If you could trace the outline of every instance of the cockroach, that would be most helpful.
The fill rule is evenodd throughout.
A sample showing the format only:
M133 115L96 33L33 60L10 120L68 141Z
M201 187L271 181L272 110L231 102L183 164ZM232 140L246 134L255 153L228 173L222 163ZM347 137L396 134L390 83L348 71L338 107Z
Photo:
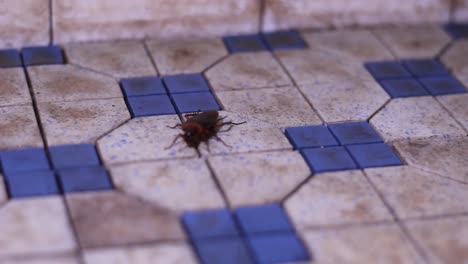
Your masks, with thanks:
M247 122L236 123L231 121L224 122L225 117L220 117L218 111L214 110L210 110L208 111L195 113L185 114L186 121L169 128L174 129L181 128L183 132L175 137L172 143L165 149L168 149L174 146L179 138L182 138L186 143L188 147L195 148L197 151L202 141L206 144L209 151L209 140L213 138L222 143L228 147L232 147L225 143L222 139L218 137L218 133L230 131L234 126L243 124ZM229 126L223 130L220 129L225 126Z

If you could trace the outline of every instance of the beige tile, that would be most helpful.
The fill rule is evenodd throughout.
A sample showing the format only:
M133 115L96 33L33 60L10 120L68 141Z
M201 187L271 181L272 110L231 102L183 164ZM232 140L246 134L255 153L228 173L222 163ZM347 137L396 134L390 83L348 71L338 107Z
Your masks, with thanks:
M455 21L462 22L466 22L468 18L468 1L466 0L453 0L452 3L453 7L452 11L453 9L452 19Z
M408 166L403 166L399 167L390 167L370 169L365 170L366 173L389 204L400 218L422 217L449 214L465 213L468 212L468 205L466 202L468 198L468 185L458 183L449 179Z
M136 264L196 264L197 262L188 244L182 243L173 243L171 244L160 244L136 247L116 248L107 249L87 250L84 253L84 259L86 260L86 264L100 264L104 263L121 264L135 263Z
M67 217L67 213L62 199L58 195L45 198L26 198L11 200L7 204L0 208L0 246L0 257L29 255L36 254L65 253L73 251L76 246L72 231Z
M457 94L441 96L438 96L437 99L454 117L467 131L468 129L468 94L466 93L464 94Z
M142 41L114 41L112 42L76 43L64 46L67 56L68 62L74 64L100 72L114 76L116 78L124 78L146 76L155 75L157 74L145 49Z
M140 0L115 2L115 0L86 0L82 1L68 0L53 1L54 17L53 15L54 40L60 43L66 42L105 39L139 38L150 37L166 38L180 36L191 36L224 35L239 33L258 32L260 5L258 1L246 0L228 0L224 1L208 0L176 0L169 2L165 0Z
M0 107L0 149L14 149L30 147L39 147L43 145L42 139L40 133L32 105L25 105L23 106L16 106Z
M118 98L123 97L120 88L116 80L110 77L87 70L71 65L49 65L45 66L41 66L27 67L36 99L39 102L48 102L71 101L90 99L97 99Z
M0 78L2 81L0 84L0 106L31 104L31 99L29 89L26 80L24 71L22 67L18 67L16 68L6 68L0 69Z
M156 116L136 118L129 121L98 140L97 145L104 163L109 164L140 161L186 157L194 157L197 155L195 150L187 147L183 142L169 149L166 149L180 132L179 129L168 128L181 122L177 115L166 115L164 116Z
M438 55L451 40L450 36L442 29L440 25L426 25L424 26L406 26L387 28L378 29L374 31L377 35L387 46L398 59L433 58Z
M227 196L231 206L235 207L245 205L261 204L281 201L289 193L311 174L310 170L299 153L290 151L284 151L280 152L274 152L213 157L208 159L223 189Z
M307 102L295 87L285 87L281 88L271 88L241 91L233 91L217 92L216 94L225 110L238 113L246 114L261 120L275 124L281 127L297 126L304 125L319 124L322 122Z
M368 263L381 264L402 264L407 263L420 264L425 263L419 256L411 243L396 224L370 226L355 228L331 230L325 230L307 231L304 236L305 242L314 255L314 263L321 264L333 264L337 263L356 264Z
M202 72L210 66L222 58L227 55L227 51L221 38L202 38L200 39L186 39L164 40L149 40L146 42L148 47L161 75L167 75L193 73L197 73Z
M111 167L111 174L115 186L125 192L161 207L172 211L179 212L190 210L211 209L225 207L223 199L218 189L204 160L200 159L186 160L155 162L136 163Z
M428 256L433 264L442 264L446 263L455 264L466 264L468 260L468 217L449 218L443 219L445 218L422 221L412 221L405 224L419 245L421 245L423 249Z
M433 138L420 140L404 141L393 144L400 154L409 165L428 171L436 173L442 176L451 178L468 183L468 137L461 137L459 138Z
M445 66L446 66L451 70L456 73L464 74L468 73L468 61L465 59L468 55L468 40L464 39L460 39L453 43L445 53L441 56L441 60Z
M103 191L99 192L92 192L67 195L66 198L74 226L81 246L85 248L112 246L127 244L149 242L172 239L180 239L184 237L177 215L176 215L164 208L150 204L131 196L126 195L116 191Z
M412 138L418 138L436 136L458 136L465 135L464 131L448 113L442 108L438 102L431 97L415 97L411 98L401 98L392 100L369 121L383 137L387 141L398 140Z
M295 224L296 228L302 229L312 227L375 222L393 219L383 203L367 181L361 171L355 170L351 171L336 172L320 174L315 176L304 185L294 194L286 200L285 207L291 218Z
M48 145L76 144L83 143L94 143L99 137L112 130L129 119L130 115L123 99L88 100L75 102L50 102L38 104L42 125L45 131Z
M280 65L269 52L257 52L253 53L239 53L231 55L210 69L205 74L211 85L215 91L236 90L286 86L292 84L286 73L283 70Z
M78 257L71 255L67 255L65 256L44 256L26 257L22 258L6 259L0 259L0 263L5 264L78 264L82 263L78 260Z

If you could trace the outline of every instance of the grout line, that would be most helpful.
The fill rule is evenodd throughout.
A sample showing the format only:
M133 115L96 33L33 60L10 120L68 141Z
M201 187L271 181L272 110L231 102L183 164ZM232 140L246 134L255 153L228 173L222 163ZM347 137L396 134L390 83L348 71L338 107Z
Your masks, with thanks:
M258 0L259 2L259 15L258 30L260 33L264 31L264 26L263 28L264 22L265 12L266 8L266 4L265 0Z
M446 106L439 101L438 96L433 96L433 97L435 100L448 114L461 128L463 130L467 133L468 133L468 128L465 128L462 124L453 114Z
M283 197L280 201L281 204L285 203L290 197L296 193L304 186L310 181L312 181L315 176L311 171L311 174L308 176L303 180L295 187L294 187L292 191L291 191ZM310 171L312 169L310 168L307 163L307 165ZM301 154L301 158L303 158Z
M53 1L55 0L49 0L49 45L53 45L54 41L54 29L53 25L54 21L53 16Z
M435 56L436 59L440 61L441 62L439 63L445 64L439 60L441 60L441 57L455 44L455 40L451 39L451 41L450 41L446 44L442 48ZM449 71L451 72L450 68ZM448 68L447 66L446 68Z
M208 78L206 78L205 73L220 63L225 60L231 55L227 49L226 48L227 53L228 54L224 55L208 66L203 70L200 72L203 76L204 74L205 79L209 82Z
M156 75L159 76L161 75L156 63L148 46L147 41L146 39L143 39L142 42L143 45L146 53L149 58L151 63L154 68L155 72L156 70Z
M372 126L372 127L379 135L382 139L384 139L383 138L378 131L371 123L371 119L387 106L392 100L391 95L390 98L383 104L373 113L368 117L365 121ZM381 87L384 91L386 94L386 91Z
M232 205L231 205L227 195L220 182L211 164L208 159L209 158L205 158L204 160L210 172L212 178L224 201L226 206L229 210L232 210Z
M399 58L394 51L390 47L381 37L375 30L369 30L369 31L380 43L393 57L393 60L400 60Z
M456 0L450 0L449 5L449 14L448 23L452 23L454 22L454 18L456 7Z

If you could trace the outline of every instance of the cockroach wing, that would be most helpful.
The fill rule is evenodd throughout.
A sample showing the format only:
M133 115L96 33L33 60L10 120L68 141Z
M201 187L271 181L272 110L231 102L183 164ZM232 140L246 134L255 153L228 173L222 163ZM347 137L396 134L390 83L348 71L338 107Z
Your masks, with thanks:
M215 110L211 110L209 111L203 112L188 119L187 122L192 122L200 124L202 127L206 128L210 128L216 126L218 122L219 113Z

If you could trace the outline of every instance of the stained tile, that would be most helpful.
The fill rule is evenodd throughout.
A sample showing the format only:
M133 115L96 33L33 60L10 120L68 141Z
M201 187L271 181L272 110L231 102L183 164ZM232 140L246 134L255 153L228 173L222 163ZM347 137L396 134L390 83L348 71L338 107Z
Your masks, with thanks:
M110 42L101 42L79 43L68 44L64 47L67 55L68 63L77 65L113 76L117 78L123 78L154 75L157 74L145 50L143 43L139 41L114 41Z
M281 200L304 180L310 175L310 171L303 159L297 152L288 151L274 152L213 157L208 160L213 169L215 174L229 201L232 206L253 205L277 202Z
M77 257L71 254L68 254L64 256L42 256L28 257L5 259L0 260L2 264L78 264L80 263Z
M456 95L452 95L438 96L437 99L454 117L467 131L468 129L468 109L467 105L468 99L468 94L454 94Z
M181 220L190 238L197 244L201 241L219 238L235 238L238 234L237 228L230 211L226 209L215 209L213 210L186 212L181 216Z
M164 78L164 82L170 93L177 93L196 92L209 91L210 89L208 84L203 75L198 73L194 73L192 74L184 74L165 76Z
M247 52L253 52L264 51L268 49L260 35L239 35L237 36L230 36L224 37L224 42L227 48L230 53Z
M5 50L0 50L0 68L15 67L21 67L22 65L22 61L20 55L18 51L14 49L9 49Z
M318 173L322 172L343 170L352 169L358 168L354 161L344 147L329 147L325 148L321 148L305 149L301 150L302 155L308 164L313 173Z
M255 263L249 252L249 251L244 241L238 238L231 238L227 239L212 240L196 243L195 246L197 253L200 258L202 264L235 264L239 263L246 264L251 264Z
M225 110L249 115L258 119L272 123L282 127L303 125L312 124L320 124L321 122L310 106L297 89L293 87L286 87L282 88L272 88L241 91L231 91L217 92L216 94Z
M268 33L264 33L263 36L265 43L270 50L296 49L302 49L307 48L307 45L299 32L292 30L288 31L280 31Z
M458 40L451 45L445 53L441 56L441 60L445 66L449 68L452 72L459 73L468 73L468 61L465 59L468 54L468 40Z
M6 174L5 177L11 199L12 198L32 197L50 195L55 195L60 193L58 185L53 171L43 170L41 171L32 171L14 172Z
M221 110L221 109L216 99L211 92L197 92L195 93L173 94L172 97L176 106L178 111L182 113L197 112L201 111L216 110Z
M288 138L295 149L309 148L313 147L336 146L339 144L338 142L327 127L323 125L319 125L317 126L309 126L293 127L289 127L285 130L285 134Z
M442 63L437 60L433 59L419 59L415 60L409 60L403 61L403 64L410 73L417 77L432 76L443 76L449 74L448 70L447 69Z
M21 52L23 60L25 66L43 65L56 64L64 64L65 61L62 50L59 46L52 45L54 46L43 46L27 47L22 49Z
M48 170L50 167L48 159L45 152L43 148L27 148L23 149L2 151L1 156L1 163L4 174L7 174L17 172L27 172L39 170Z
M307 261L310 259L309 253L302 243L292 232L288 234L279 234L264 236L255 236L248 239L251 248L257 262L258 263L285 263Z
M38 107L43 129L49 146L72 144L90 143L94 144L97 139L126 121L130 118L130 114L123 99L119 98L117 99L89 100L74 102L60 102L38 103Z
M353 145L345 147L350 151L350 153L358 164L360 168L378 167L389 166L393 166L402 165L402 162L397 154L393 150L391 147L384 143L373 143L375 144Z
M460 93L466 93L467 91L462 83L452 76L445 76L443 77L427 77L419 79L425 88L433 95L442 95Z
M290 222L285 212L280 204L266 204L266 205L242 207L235 209L235 216L244 234L251 236L264 234L266 235L277 232L294 232L293 227Z
M281 67L269 52L258 52L260 53L237 54L231 55L208 70L205 75L212 87L215 91L232 90L249 89L286 86L292 84L288 77Z
M222 40L217 38L211 38L207 39L201 38L186 38L188 39L166 40L149 40L146 42L161 75L167 75L202 72L221 58L227 55L227 51Z
M176 239L183 238L183 233L179 225L178 218L169 211L167 209L151 205L140 200L114 191L103 191L66 195L67 202L78 238L82 247L87 248L122 245L125 244L149 242L161 240Z
M406 79L397 79L383 80L379 82L385 90L392 98L405 97L423 96L430 95L420 82L413 78L408 78Z
M28 147L39 147L43 146L42 140L36 119L34 112L33 107L29 105L19 106L0 107L0 149L16 149Z
M112 184L105 168L100 166L95 166L91 167L71 168L57 170L58 174L62 188L65 193L76 192L83 192L92 191L107 190L112 189Z
M316 176L304 185L294 194L287 199L285 203L285 208L298 230L311 227L361 223L368 223L393 219L391 215L365 178L361 171L354 170L352 171L325 173Z
M137 77L133 78L122 79L120 82L123 92L127 97L137 96L150 95L163 94L167 94L161 80L157 77Z
M55 169L72 168L92 166L96 166L100 164L100 163L94 144L78 144L76 145L66 145L51 147L49 149L50 154L52 163Z
M344 145L357 144L382 142L382 140L373 128L366 122L352 122L350 123L343 123L331 124L328 126L332 132L337 138L340 143Z
M389 79L406 78L411 77L410 72L398 61L380 61L378 62L369 62L365 64L365 66L375 79L380 80Z
M386 141L399 140L407 138L415 138L435 136L451 136L462 135L466 134L463 130L437 102L432 97L414 97L410 98L399 98L391 101L369 121L373 126Z
M7 201L8 197L6 188L6 184L4 178L4 177L0 172L0 206L1 206Z
M14 68L2 69L0 66L0 78L3 80L0 84L0 94L2 95L0 98L0 106L17 105L28 104L32 103L29 90L26 80L23 68Z
M127 98L128 106L133 118L134 117L140 117L149 116L162 115L175 114L176 112L171 102L170 98L166 95L151 95L149 96L145 96L131 97Z
M367 169L366 173L382 195L400 218L423 217L449 214L464 213L468 212L468 206L466 202L468 198L468 186L418 169L406 166L400 166L398 167L387 167L383 168Z

